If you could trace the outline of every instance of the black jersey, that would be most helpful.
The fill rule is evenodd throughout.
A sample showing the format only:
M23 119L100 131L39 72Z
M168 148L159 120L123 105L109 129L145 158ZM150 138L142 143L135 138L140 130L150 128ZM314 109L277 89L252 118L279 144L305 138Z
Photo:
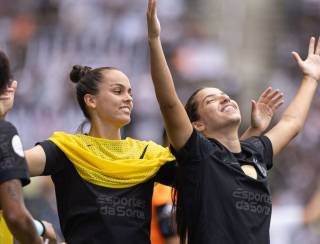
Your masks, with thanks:
M184 205L185 212L187 219L188 237L189 243L194 244L269 244L269 230L271 214L271 199L269 187L267 181L267 170L272 167L272 146L270 141L266 136L258 137L253 137L241 143L241 153L233 154L219 142L213 139L207 139L194 130L186 145L179 152L174 152L178 161L183 177L182 180L182 189L180 193L185 200ZM241 168L241 164L249 164L255 167L258 174L257 180L245 175Z
M12 124L4 120L0 120L0 184L10 180L17 179L21 181L22 185L26 185L30 182L29 177L27 166L21 142L16 129Z
M116 189L98 186L81 179L73 165L61 150L52 141L45 141L39 144L44 148L46 156L46 165L43 175L51 175L55 187L58 210L62 232L68 244L78 244L82 243L99 244L122 244L126 243L135 244L149 244L150 242L151 201L154 183L156 181L165 184L172 184L174 179L176 167L174 162L168 163L161 167L156 176L148 181L128 188Z

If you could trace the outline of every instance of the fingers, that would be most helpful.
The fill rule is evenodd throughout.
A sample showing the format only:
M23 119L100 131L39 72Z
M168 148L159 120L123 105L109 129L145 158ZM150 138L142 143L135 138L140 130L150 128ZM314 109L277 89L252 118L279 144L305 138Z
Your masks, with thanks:
M259 98L258 103L267 105L273 112L282 105L284 101L283 99L284 95L279 89L273 90L272 87L268 87L261 95ZM253 106L252 109L254 108Z
M261 95L259 98L258 102L267 103L269 103L271 99L272 99L280 93L280 90L279 89L273 90L272 87L268 87Z
M314 54L315 52L315 39L316 38L312 37L310 39L309 45L308 56Z
M156 0L149 0L148 3L148 14L150 17L155 15L156 13Z
M15 87L8 87L10 88L6 88L4 92L0 95L0 100L6 100L10 99L13 95L14 97L14 95L16 88L17 87L13 88Z
M320 55L320 37L319 35L318 40L315 53L316 55Z
M303 62L300 56L297 52L292 52L292 54L295 59L300 66Z
M260 95L259 100L264 98L268 96L268 93L269 95L272 90L272 87L269 87Z
M257 108L257 102L255 100L251 100L252 110L252 112L256 110Z
M283 98L284 94L279 92L278 94L277 94L270 100L269 105L273 111L273 112L279 108L284 102Z
M17 87L17 81L15 80L13 80L10 85L9 88L11 88L16 89Z
M285 100L281 99L279 100L274 104L272 108L273 112L274 112L285 102L283 101Z
M0 101L8 100L12 97L9 95L1 95L0 97Z

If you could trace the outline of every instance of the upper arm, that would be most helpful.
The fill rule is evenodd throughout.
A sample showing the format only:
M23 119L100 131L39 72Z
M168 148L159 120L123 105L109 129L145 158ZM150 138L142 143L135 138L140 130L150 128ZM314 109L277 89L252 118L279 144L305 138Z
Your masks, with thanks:
M169 140L172 146L177 150L181 149L186 143L192 134L193 128L185 109L177 96L176 97L176 102L169 106L160 106L164 118L166 130Z
M164 185L170 186L174 186L176 182L177 166L176 161L171 161L173 162L168 162L162 166L161 167L157 173L155 177L155 181L160 183Z
M272 144L273 151L273 155L275 155L279 153L297 134L298 130L299 131L296 127L297 127L297 125L289 119L284 118L269 131L265 134L270 140Z
M183 105L182 104L176 93L171 73L166 60L162 47L161 43L160 38L156 38L149 41L150 53L151 73L156 95L165 123L166 130L171 143L175 149L179 149L186 143L192 132L192 126Z
M44 171L46 162L46 155L44 150L41 145L37 145L37 146L25 151L25 155L27 162L29 170L30 175L33 176L37 176L41 175Z

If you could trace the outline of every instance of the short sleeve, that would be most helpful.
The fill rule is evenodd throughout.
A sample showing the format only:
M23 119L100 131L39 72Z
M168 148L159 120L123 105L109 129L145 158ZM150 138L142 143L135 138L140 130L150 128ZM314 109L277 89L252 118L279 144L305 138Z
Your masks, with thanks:
M0 122L0 183L11 180L15 179L19 179L23 186L28 184L30 182L29 177L28 170L21 141L16 129L12 124L6 121L2 120Z
M66 163L67 159L65 155L52 141L47 140L36 144L41 146L44 150L46 157L46 162L44 171L41 175L53 175L58 173L62 170L63 170L66 165Z
M177 169L177 165L176 161L170 161L172 162L167 162L167 163L161 166L155 177L155 181L164 185L170 186L174 186L176 182Z
M191 135L186 143L181 149L177 150L175 150L172 146L170 147L171 151L180 163L188 162L193 161L199 161L204 158L209 156L209 154L214 152L215 143L210 142L210 141L203 136L194 129Z
M263 163L267 166L266 167L268 170L272 168L273 164L273 153L272 144L269 138L265 136L262 136L258 137L251 137L244 142L246 142L250 144L258 153L262 158L261 158Z

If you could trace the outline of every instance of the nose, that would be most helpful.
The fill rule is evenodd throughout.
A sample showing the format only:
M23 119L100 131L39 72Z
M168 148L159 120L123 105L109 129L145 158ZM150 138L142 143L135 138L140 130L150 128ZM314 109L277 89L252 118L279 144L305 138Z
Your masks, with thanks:
M231 101L230 97L226 94L222 94L221 97L221 99L222 103L226 103Z
M133 100L132 95L128 93L124 96L126 97L124 98L126 102L132 102Z

